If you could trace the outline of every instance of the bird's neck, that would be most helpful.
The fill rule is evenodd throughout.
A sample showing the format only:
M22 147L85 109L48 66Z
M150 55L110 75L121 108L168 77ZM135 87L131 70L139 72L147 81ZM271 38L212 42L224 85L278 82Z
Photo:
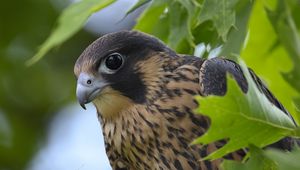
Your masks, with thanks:
M132 153L132 148L138 148L141 150L145 150L141 145L153 140L161 135L159 129L163 123L163 120L160 115L159 115L145 105L136 104L138 105L133 105L127 108L122 110L118 117L111 119L100 117L100 120L102 127L105 143L113 149L112 151L120 155L133 156L127 153ZM107 149L107 153L111 151Z
M118 92L108 87L104 89L100 96L96 98L93 102L97 110L97 112L102 118L107 119L114 119L119 116L120 113L128 108L133 105L133 102L127 97L126 97Z

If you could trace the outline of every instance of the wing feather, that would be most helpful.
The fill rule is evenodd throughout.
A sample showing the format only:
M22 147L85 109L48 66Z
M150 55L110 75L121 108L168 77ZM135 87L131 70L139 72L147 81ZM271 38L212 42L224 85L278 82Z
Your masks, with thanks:
M227 88L226 73L230 73L236 81L244 93L247 93L248 89L248 84L243 72L241 68L238 64L233 61L227 59L221 58L215 58L204 61L200 69L200 86L201 94L205 96L210 95L217 95L222 96L226 94ZM286 114L292 119L295 124L296 123L290 114L278 100L270 91L260 78L256 75L252 69L249 69L250 74L256 84L258 89L267 97L269 101ZM294 139L290 137L286 137L268 147L272 147L279 148L285 150L291 150L296 143L300 147L300 140Z
M204 61L200 70L200 80L201 92L204 96L211 95L217 95L222 96L226 94L227 88L226 73L230 73L237 82L240 87L245 94L248 90L248 84L243 72L238 64L233 61L227 59L219 58L208 59L208 60ZM258 89L267 97L269 101L286 114L295 122L290 114L278 100L270 91L260 78L256 75L252 69L248 69L253 79L256 84Z

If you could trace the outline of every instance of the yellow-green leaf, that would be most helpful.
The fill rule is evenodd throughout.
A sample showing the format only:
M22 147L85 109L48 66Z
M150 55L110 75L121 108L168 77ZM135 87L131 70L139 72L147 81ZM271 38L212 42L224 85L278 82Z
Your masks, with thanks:
M248 40L246 46L242 49L241 56L246 62L250 68L252 68L257 73L272 92L292 115L298 123L300 119L300 114L294 113L295 108L293 103L293 99L299 96L295 88L294 88L283 78L282 73L284 72L288 72L293 69L293 64L299 64L297 63L293 63L288 54L281 44L278 40L277 34L274 29L265 11L265 6L264 1L255 1L248 28L249 32L248 36Z
M300 38L295 22L292 17L289 7L285 1L281 0L279 0L276 10L272 11L273 10L266 9L269 19L270 20L277 35L279 42L282 44L289 55L294 64L293 68L290 72L286 73L282 73L282 74L285 79L294 89L298 91L298 99L300 95L300 68L296 65L300 63ZM295 99L294 100L296 106L299 105L299 100ZM299 112L297 109L296 111L299 116Z

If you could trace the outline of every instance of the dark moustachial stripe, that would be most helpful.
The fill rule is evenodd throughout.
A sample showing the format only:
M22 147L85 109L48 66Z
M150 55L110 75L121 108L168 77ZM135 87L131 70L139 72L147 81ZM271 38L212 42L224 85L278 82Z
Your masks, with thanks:
M142 81L141 80L141 74L133 71L133 68L127 67L122 70L120 70L120 73L112 77L109 75L105 75L103 76L111 82L111 87L116 90L121 92L124 96L126 96L132 100L136 103L141 103L145 102L146 98L145 97L146 92L146 88Z

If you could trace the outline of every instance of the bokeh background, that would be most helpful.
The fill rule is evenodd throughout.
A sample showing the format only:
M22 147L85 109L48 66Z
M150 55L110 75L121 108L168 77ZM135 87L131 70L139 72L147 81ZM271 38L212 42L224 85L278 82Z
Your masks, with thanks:
M88 170L99 169L103 170L110 169L105 153L101 129L96 116L96 112L93 106L89 106L86 112L76 104L75 89L76 82L73 73L73 67L77 58L88 44L103 34L124 29L129 29L135 24L135 19L144 8L137 10L124 18L124 13L137 1L131 0L120 0L92 16L82 30L65 43L51 52L41 61L30 67L25 66L25 62L36 53L39 45L44 41L56 24L56 20L60 12L73 1L69 0L20 0L18 1L0 1L0 8L0 170L19 170L23 169L34 170L64 170L69 169Z

